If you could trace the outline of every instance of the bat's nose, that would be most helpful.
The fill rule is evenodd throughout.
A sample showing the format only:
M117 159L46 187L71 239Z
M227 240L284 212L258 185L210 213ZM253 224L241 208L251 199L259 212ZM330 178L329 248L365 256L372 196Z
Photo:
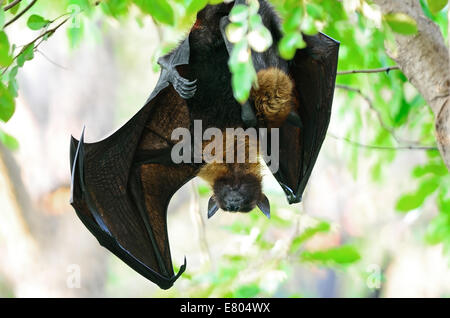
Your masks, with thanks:
M240 210L240 206L241 205L237 204L230 203L226 205L226 210L230 212L238 212Z
M240 211L244 201L240 193L236 191L229 191L225 197L225 207L227 211L234 212Z

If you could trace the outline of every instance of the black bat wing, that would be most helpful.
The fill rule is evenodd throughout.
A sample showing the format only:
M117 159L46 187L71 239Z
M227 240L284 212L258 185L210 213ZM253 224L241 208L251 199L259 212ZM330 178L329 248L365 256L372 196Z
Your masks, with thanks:
M339 43L324 34L319 34L315 36L304 36L308 48L298 50L294 58L289 64L289 74L295 84L295 94L299 103L297 111L304 128L298 128L287 123L280 128L280 146L279 169L274 175L286 194L290 204L300 202L305 188L316 161L327 131L330 119L335 86L338 58Z
M179 273L175 275L173 269L167 230L167 207L172 196L179 188L195 176L196 171L193 166L185 164L174 164L171 159L171 133L175 128L182 127L189 129L190 121L189 113L185 100L181 98L173 86L160 81L155 90L157 90L138 113L115 133L105 140L90 144L84 143L84 131L80 141L73 138L71 142L72 192L71 203L81 221L98 240L100 244L109 250L136 271L162 288L169 289L186 268L186 260Z

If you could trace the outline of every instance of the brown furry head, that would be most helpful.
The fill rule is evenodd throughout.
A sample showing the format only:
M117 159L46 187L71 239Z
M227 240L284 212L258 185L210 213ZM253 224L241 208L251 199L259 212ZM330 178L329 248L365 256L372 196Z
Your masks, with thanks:
M223 153L221 162L214 161L203 166L197 175L209 183L214 192L213 199L219 208L226 211L235 212L248 212L254 209L263 196L261 182L262 182L261 165L257 157L257 152L253 154L250 150L250 144L251 140L247 139L233 137L226 143L226 134L224 134L223 147ZM245 150L245 160L239 164L237 154L239 150ZM233 163L227 162L227 156L230 152L234 153L230 157ZM204 146L209 143L207 141Z
M281 70L276 68L270 68L259 71L257 75L259 88L251 90L251 98L254 102L258 118L263 119L268 128L276 127L280 127L292 110L294 103L293 91L294 85L290 77Z
M261 168L259 161L258 163L210 163L205 165L200 171L198 175L209 183L215 193L213 197L219 208L225 211L236 212L248 212L254 209L259 200L263 197L261 181L262 182Z
M261 180L257 175L249 173L242 174L236 174L226 175L216 179L213 186L214 194L214 199L219 207L223 210L233 212L249 212L255 208L257 203L259 202L262 196Z

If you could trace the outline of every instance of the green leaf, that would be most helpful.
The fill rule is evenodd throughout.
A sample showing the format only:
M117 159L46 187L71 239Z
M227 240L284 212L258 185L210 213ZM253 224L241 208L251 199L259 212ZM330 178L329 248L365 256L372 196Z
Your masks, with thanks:
M450 189L444 185L445 186L441 186L440 189L438 196L438 205L440 212L445 214L449 216L450 218Z
M14 98L18 97L18 84L15 78L11 78L8 84L8 90L11 96Z
M16 150L19 148L19 144L17 140L12 136L0 130L0 142L4 144L5 146L11 150Z
M435 14L441 11L447 5L448 1L449 0L427 0L427 2L431 12L434 14Z
M233 296L236 298L251 298L256 296L259 294L260 290L259 286L255 284L250 284L252 285L248 285L240 286L233 294Z
M127 14L128 12L128 4L130 4L126 1L120 0L109 0L108 2L102 1L100 4L102 11L106 13L108 15L118 18Z
M283 30L284 33L288 33L298 31L299 27L300 27L303 15L303 11L302 7L296 7L284 22L282 26Z
M228 40L232 43L237 43L243 40L246 35L248 29L247 24L239 23L231 23L226 27L225 32Z
M449 173L445 165L442 162L438 164L434 163L430 163L426 165L422 166L418 166L414 168L412 174L414 178L418 178L422 177L427 174L432 174L438 176L445 176Z
M193 15L204 8L208 3L208 1L206 0L195 0L190 3L186 10L186 15Z
M249 44L252 49L257 52L263 52L267 50L272 45L273 41L271 33L268 29L264 27L259 28L252 31L248 34L248 38Z
M16 67L13 67L9 73L9 80L11 80L15 79L18 73L19 66L18 68L18 66L14 66Z
M428 244L433 245L438 244L450 239L450 216L443 214L439 214L436 218L432 220L427 229L426 233L425 238Z
M199 185L198 187L198 191L200 196L203 197L209 196L211 192L211 190L208 186L204 185Z
M5 13L1 7L0 8L0 29L3 29L5 22Z
M18 11L22 2L20 2L17 4L8 11L13 15L15 15ZM13 2L15 0L10 0L9 3Z
M71 6L74 8L73 6L78 6L78 9L73 11L79 12L83 11L83 13L85 13L89 14L92 10L93 6L91 5L90 0L68 0L68 5L69 9ZM125 2L126 4L126 0L121 2Z
M234 222L232 225L228 226L224 226L223 229L235 234L243 234L247 235L250 234L251 228L251 226L243 224L242 222Z
M391 29L395 32L406 35L413 35L418 32L417 23L415 20L408 15L403 13L392 13L384 15L384 19Z
M310 16L315 19L319 20L324 18L324 10L320 5L313 3L308 3L306 6L306 10L309 16Z
M47 26L51 21L45 19L41 16L34 14L30 16L27 21L27 25L30 29L35 30L39 30Z
M292 59L295 55L297 49L305 48L306 47L306 43L303 39L302 35L298 32L294 32L286 34L279 43L279 50L281 57L287 60L288 60Z
M249 22L250 29L257 29L264 26L262 19L262 18L259 14L255 14L250 17Z
M14 59L10 56L9 52L10 50L10 46L8 38L5 32L4 31L0 31L0 66L2 67L6 67L10 65Z
M1 82L0 83L0 119L4 122L6 122L10 120L15 111L15 102L13 97L7 87Z
M141 10L145 12L150 14L156 20L162 23L169 25L175 25L174 13L172 8L170 4L165 0L135 0L136 5L141 8Z
M301 256L302 261L317 262L327 265L335 264L342 265L346 265L354 263L360 260L361 256L354 246L347 245L342 246L333 248L321 251L311 252L302 252Z
M250 93L251 88L253 84L256 80L256 73L251 59L246 63L240 63L235 66L233 71L232 82L232 86L235 99L241 103L243 103L248 100Z
M428 179L422 182L416 192L411 194L407 194L401 197L397 202L396 206L396 210L403 212L408 212L412 210L416 209L422 206L427 197L434 193L439 186L440 182L440 178L435 177L434 178Z
M229 15L229 20L232 22L242 22L246 21L249 15L248 8L246 5L239 4L234 6Z
M309 228L308 228L301 234L293 240L291 247L291 252L294 252L298 250L302 244L314 236L319 233L325 233L329 231L330 229L330 224L326 222L320 222L317 226Z
M17 59L17 64L20 68L21 67L25 64L25 62L33 59L34 57L34 51L35 45L36 44L32 43L26 46L18 56Z
M318 30L316 26L315 21L312 17L307 15L308 16L305 16L301 24L301 31L307 35L314 35L318 33Z
M74 21L73 25L68 27L67 30L67 34L69 42L71 48L75 48L76 47L80 44L84 34L84 24L82 20L78 17L73 17Z

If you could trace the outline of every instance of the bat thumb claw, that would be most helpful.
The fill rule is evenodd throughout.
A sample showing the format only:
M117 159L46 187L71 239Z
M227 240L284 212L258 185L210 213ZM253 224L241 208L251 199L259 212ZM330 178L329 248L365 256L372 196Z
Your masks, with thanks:
M213 197L211 197L208 204L208 219L212 217L218 210L218 207L216 202Z
M258 207L264 215L265 215L269 220L271 216L270 213L270 203L268 199L264 194L262 198L257 204Z
M242 107L241 117L246 127L255 127L257 124L257 118L252 108L251 104L247 101Z
M303 128L303 124L301 119L298 114L293 111L288 115L287 120L287 122L292 125L299 128Z

